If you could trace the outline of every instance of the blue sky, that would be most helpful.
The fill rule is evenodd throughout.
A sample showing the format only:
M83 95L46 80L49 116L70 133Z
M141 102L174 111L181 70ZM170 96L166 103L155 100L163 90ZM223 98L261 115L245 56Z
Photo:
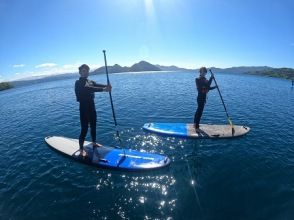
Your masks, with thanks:
M294 67L294 0L288 0L123 0L52 0L48 1L36 0L0 0L0 81L9 80L35 75L55 74L69 72L76 72L78 66L82 63L88 63L92 69L103 65L103 49L107 50L108 63L112 65L116 63L128 66L141 60L145 60L154 64L171 65L176 65L181 67L196 68L203 66L229 67L234 66L251 66Z

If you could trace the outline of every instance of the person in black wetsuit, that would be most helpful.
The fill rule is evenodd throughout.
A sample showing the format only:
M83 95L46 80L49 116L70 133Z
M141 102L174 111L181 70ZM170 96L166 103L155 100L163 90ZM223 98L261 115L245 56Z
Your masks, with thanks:
M81 103L80 104L80 116L81 130L79 138L80 155L86 156L86 152L83 150L83 146L88 129L88 125L90 124L93 148L102 146L96 142L96 112L94 100L95 92L108 92L112 89L111 85L107 85L99 84L93 81L87 79L89 75L89 71L90 69L88 65L84 64L79 67L79 71L80 77L75 83L75 91L77 102Z
M212 87L211 88L211 84L214 76L213 73L208 81L205 77L206 73L207 75L207 71L206 67L201 67L199 71L200 75L199 77L195 79L195 81L198 93L197 99L198 107L194 117L194 125L197 133L199 130L199 125L200 121L204 108L206 101L207 93L211 90L216 88L216 86Z

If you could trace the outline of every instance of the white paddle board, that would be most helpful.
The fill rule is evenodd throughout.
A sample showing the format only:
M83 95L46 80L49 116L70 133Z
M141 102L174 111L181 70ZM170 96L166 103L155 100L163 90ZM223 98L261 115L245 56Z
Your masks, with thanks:
M171 136L187 138L229 138L238 137L246 134L250 131L249 127L237 125L234 125L234 129L229 125L216 125L204 124L200 124L200 128L197 132L193 124L179 123L147 123L143 125L143 129L147 131L152 132L159 134Z
M166 156L157 154L142 152L134 150L118 148L108 147L109 146L96 147L93 151L92 143L85 141L84 145L84 149L87 153L86 157L80 156L79 144L79 140L64 137L56 136L50 136L45 138L46 143L55 150L81 162L96 166L103 168L120 170L133 171L140 171L147 170L156 169L168 166L170 163L170 159Z

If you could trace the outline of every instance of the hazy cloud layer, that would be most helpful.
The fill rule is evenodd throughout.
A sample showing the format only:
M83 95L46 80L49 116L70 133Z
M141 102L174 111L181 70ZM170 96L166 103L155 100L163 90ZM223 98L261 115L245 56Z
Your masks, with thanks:
M23 64L15 64L14 63L13 68L20 68L26 66Z
M42 63L44 64L40 64L36 66L34 67L36 68L49 68L57 66L57 64L53 63Z
M29 77L44 76L56 75L60 74L73 73L77 73L78 71L78 67L83 63L67 64L60 66L58 64L52 63L45 63L35 66L35 69L31 71L27 71L19 72L14 73L14 77L10 80L16 80L25 78ZM89 65L91 70L89 71L92 71L100 67L99 65L95 64L87 64Z

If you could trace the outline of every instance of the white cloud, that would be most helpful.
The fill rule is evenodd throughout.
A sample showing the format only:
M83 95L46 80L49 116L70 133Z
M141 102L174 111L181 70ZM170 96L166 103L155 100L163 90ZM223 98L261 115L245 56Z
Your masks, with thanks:
M14 73L13 77L10 78L10 80L17 80L24 79L32 77L38 77L38 76L42 77L54 75L70 73L77 73L78 71L78 67L82 65L84 63L78 62L77 63L71 64L67 64L60 66L54 63L46 63L35 66L35 69L34 69L30 71L19 71ZM88 64L90 67L90 71L92 71L100 67L101 67L101 65L95 64Z
M37 69L39 70L33 71L34 72L30 75L37 76L43 75L41 76L48 75L54 75L68 73L78 72L78 68L80 65L79 63L73 64L66 64L62 66L60 66L55 63L45 63L35 66L36 70Z
M12 77L9 78L10 81L25 79L28 77L32 76L34 73L33 71L25 71L23 72L18 72L14 73Z
M95 64L89 64L90 68L90 71L93 71L100 67L101 67L101 65Z
M20 68L25 66L25 64L15 64L14 63L13 68Z
M81 65L79 64L66 64L62 66L62 68L67 69L74 69L72 68L79 69L77 68Z
M36 66L34 67L36 68L49 68L57 66L57 64L53 63L42 63L44 64L40 64Z
M84 63L77 63L75 64L67 64L62 66L62 68L66 69L70 69L75 71L73 72L77 72L79 67ZM101 67L101 65L95 64L86 64L89 65L90 69L90 71L92 71L100 67Z

